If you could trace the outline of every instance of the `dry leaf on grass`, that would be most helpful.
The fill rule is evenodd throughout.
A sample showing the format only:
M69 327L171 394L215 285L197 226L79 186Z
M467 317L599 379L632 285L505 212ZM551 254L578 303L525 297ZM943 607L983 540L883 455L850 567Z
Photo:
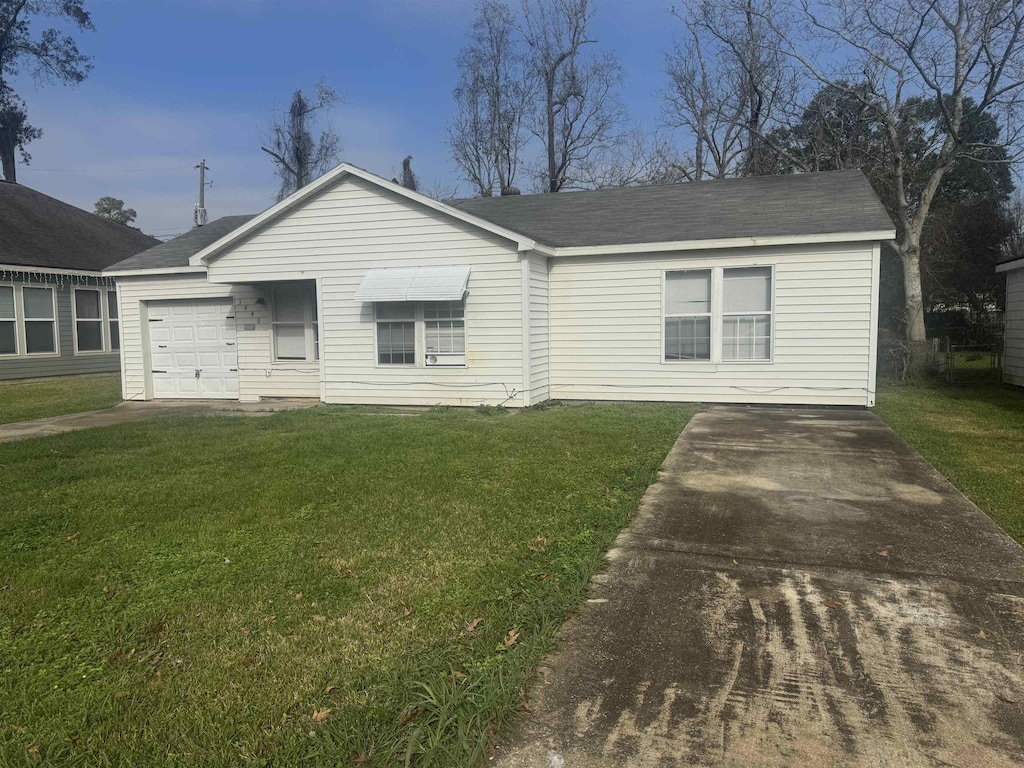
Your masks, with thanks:
M414 709L404 711L400 719L400 724L404 725L417 717L421 712L419 707L412 708Z
M987 639L987 634L983 631L985 630L979 630L979 632L974 635L976 638L981 639Z
M66 536L64 539L65 542L72 542L76 540L79 535L80 534L76 532L74 534Z
M469 623L463 632L464 635L471 635L482 621L482 618L476 618Z
M514 628L509 631L503 642L506 647L510 647L516 643L519 638L520 634L520 630L518 628Z
M313 711L312 716L313 721L318 723L322 722L327 719L330 714L332 710L329 708L325 708L323 709L318 709Z
M535 552L544 553L546 550L545 546L547 542L546 537L541 536L537 536L534 541L534 543L529 544L527 548L531 551Z
M842 600L830 598L823 600L824 605L830 608L836 608L843 607L846 603Z
M298 592L293 598L297 601L302 601L304 596L302 592Z
M336 686L330 685L325 688L325 694L329 694L335 690L336 690Z
M39 745L33 745L28 746L27 751L29 755L34 757L39 755L40 751Z

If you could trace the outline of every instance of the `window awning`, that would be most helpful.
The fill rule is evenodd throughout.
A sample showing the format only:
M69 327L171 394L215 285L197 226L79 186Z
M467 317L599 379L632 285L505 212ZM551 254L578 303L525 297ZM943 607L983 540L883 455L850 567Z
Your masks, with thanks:
M439 266L432 267L390 268L370 270L362 280L355 297L357 301L372 302L395 301L448 301L461 300L466 293L470 271L469 266Z

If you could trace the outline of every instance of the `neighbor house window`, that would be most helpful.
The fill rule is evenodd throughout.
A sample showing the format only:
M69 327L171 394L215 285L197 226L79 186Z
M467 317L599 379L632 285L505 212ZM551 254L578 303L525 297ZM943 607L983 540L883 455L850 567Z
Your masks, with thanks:
M15 288L10 285L0 285L0 355L16 355L18 350L17 337L17 327L15 305Z
M771 360L772 290L772 271L770 267L724 268L722 288L722 361L750 360Z
M376 303L375 309L378 363L384 365L414 365L416 361L416 304L399 302L397 303Z
M110 290L106 293L108 309L109 345L110 351L119 351L120 345L119 316L119 312L116 291Z
M101 293L99 289L90 289L76 288L73 292L73 300L75 331L75 352L100 352L104 351L103 328L103 313L101 299Z
M433 302L423 305L426 352L429 355L433 353L444 354L465 354L464 302Z
M317 327L315 309L315 292L308 283L302 282L276 284L273 290L273 314L272 321L274 356L277 361L299 361L306 362L318 359Z
M55 354L57 350L55 303L55 293L52 287L26 287L22 288L22 300L25 335L25 354Z
M711 294L712 270L669 271L665 276L664 327L665 348L664 353L666 361L700 360L711 360Z

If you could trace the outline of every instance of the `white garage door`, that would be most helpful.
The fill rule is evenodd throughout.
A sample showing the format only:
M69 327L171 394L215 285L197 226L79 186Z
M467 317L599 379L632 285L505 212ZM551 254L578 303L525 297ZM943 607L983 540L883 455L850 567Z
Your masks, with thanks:
M211 398L238 399L237 349L235 345L235 325L232 299L213 299L208 300L150 302L149 307L149 327L152 368L153 393L156 398Z

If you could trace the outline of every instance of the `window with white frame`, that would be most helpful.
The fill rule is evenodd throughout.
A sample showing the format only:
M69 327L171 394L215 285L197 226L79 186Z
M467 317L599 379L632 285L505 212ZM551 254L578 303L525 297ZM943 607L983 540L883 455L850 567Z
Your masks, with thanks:
M294 282L275 285L273 289L272 308L272 329L275 360L287 362L311 362L319 359L318 326L315 305L315 290L309 282Z
M120 347L119 308L118 309L117 295L115 290L108 290L106 295L107 297L108 321L109 347L110 351L119 351Z
M13 355L18 354L16 305L14 285L0 285L0 356Z
M771 359L772 294L772 271L770 267L724 268L722 283L722 361L766 361Z
M73 311L75 327L75 353L104 352L103 311L100 289L86 288L74 288L73 293Z
M432 302L423 305L425 332L425 346L426 354L465 355L465 335L464 302Z
M25 345L25 353L29 355L40 354L56 354L57 350L56 316L55 309L55 290L51 287L23 286L21 290Z
M375 304L375 313L378 365L416 365L416 304L404 302L380 302Z
M379 302L375 304L375 321L378 365L464 366L466 360L465 301L443 301L439 302Z
M712 270L668 271L665 276L664 321L664 360L669 361L679 361L694 360L707 361L711 359L712 293Z

